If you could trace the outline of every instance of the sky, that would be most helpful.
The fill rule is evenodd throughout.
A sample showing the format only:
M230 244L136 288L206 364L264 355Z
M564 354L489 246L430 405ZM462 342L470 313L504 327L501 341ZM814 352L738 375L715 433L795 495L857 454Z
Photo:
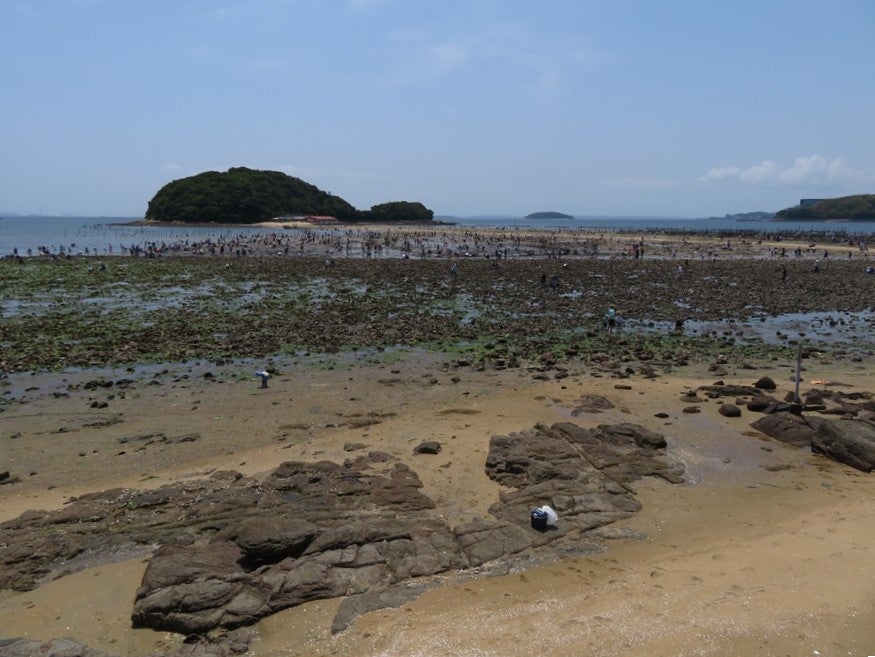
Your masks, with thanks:
M0 0L0 212L142 217L152 196L167 182L197 173L239 166L282 171L342 197L360 209L395 200L420 201L440 216L512 215L551 210L582 216L706 217L753 211L776 211L807 199L875 192L875 3L871 0L529 0Z

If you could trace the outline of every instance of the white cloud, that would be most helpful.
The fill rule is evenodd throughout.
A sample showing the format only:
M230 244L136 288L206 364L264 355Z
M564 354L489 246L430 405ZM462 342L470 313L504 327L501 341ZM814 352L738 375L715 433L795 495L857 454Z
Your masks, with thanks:
M774 179L778 173L777 165L774 162L766 160L759 164L751 166L741 171L738 175L740 181L747 184L758 184L768 182Z
M703 176L699 178L699 182L711 182L732 181L750 185L772 184L777 185L816 184L850 182L875 182L875 170L856 169L840 158L829 160L819 155L796 157L791 166L782 169L775 163L769 160L746 167L729 166L711 169Z
M727 166L709 170L706 174L698 179L701 182L714 182L729 179L734 179L738 177L742 170L741 168L734 166Z

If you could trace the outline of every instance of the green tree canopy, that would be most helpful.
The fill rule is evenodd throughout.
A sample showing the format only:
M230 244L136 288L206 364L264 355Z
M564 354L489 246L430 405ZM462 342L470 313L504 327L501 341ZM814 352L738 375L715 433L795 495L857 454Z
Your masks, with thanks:
M875 220L875 194L868 194L864 195L855 195L831 199L825 199L808 206L796 206L779 211L774 217L778 220L799 220L803 221L810 220L814 221L821 220Z
M372 206L367 220L383 222L431 222L433 219L433 212L425 207L422 203L417 202L395 201Z
M238 166L225 172L210 171L172 181L160 189L148 204L146 219L153 221L175 221L197 223L217 222L226 223L252 223L290 215L328 215L347 222L369 220L375 211L384 221L431 221L434 214L419 203L401 202L376 206L368 212L360 212L344 199L326 192L300 179L275 171L254 170Z

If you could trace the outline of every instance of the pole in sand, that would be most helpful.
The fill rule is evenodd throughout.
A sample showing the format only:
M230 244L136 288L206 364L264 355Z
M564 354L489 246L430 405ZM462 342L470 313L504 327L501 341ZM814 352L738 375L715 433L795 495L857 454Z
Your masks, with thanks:
M801 373L802 341L800 339L797 343L797 355L796 362L795 381L794 404L801 404L800 394L799 396Z

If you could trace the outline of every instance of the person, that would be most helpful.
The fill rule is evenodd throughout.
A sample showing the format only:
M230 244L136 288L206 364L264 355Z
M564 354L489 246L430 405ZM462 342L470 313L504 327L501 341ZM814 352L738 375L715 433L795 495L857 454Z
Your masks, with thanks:
M613 306L610 306L607 311L605 316L604 321L605 326L609 333L613 332L614 329L617 325L617 317L616 312Z
M781 277L782 283L785 283L787 278L787 270L786 266L782 266L782 273Z

